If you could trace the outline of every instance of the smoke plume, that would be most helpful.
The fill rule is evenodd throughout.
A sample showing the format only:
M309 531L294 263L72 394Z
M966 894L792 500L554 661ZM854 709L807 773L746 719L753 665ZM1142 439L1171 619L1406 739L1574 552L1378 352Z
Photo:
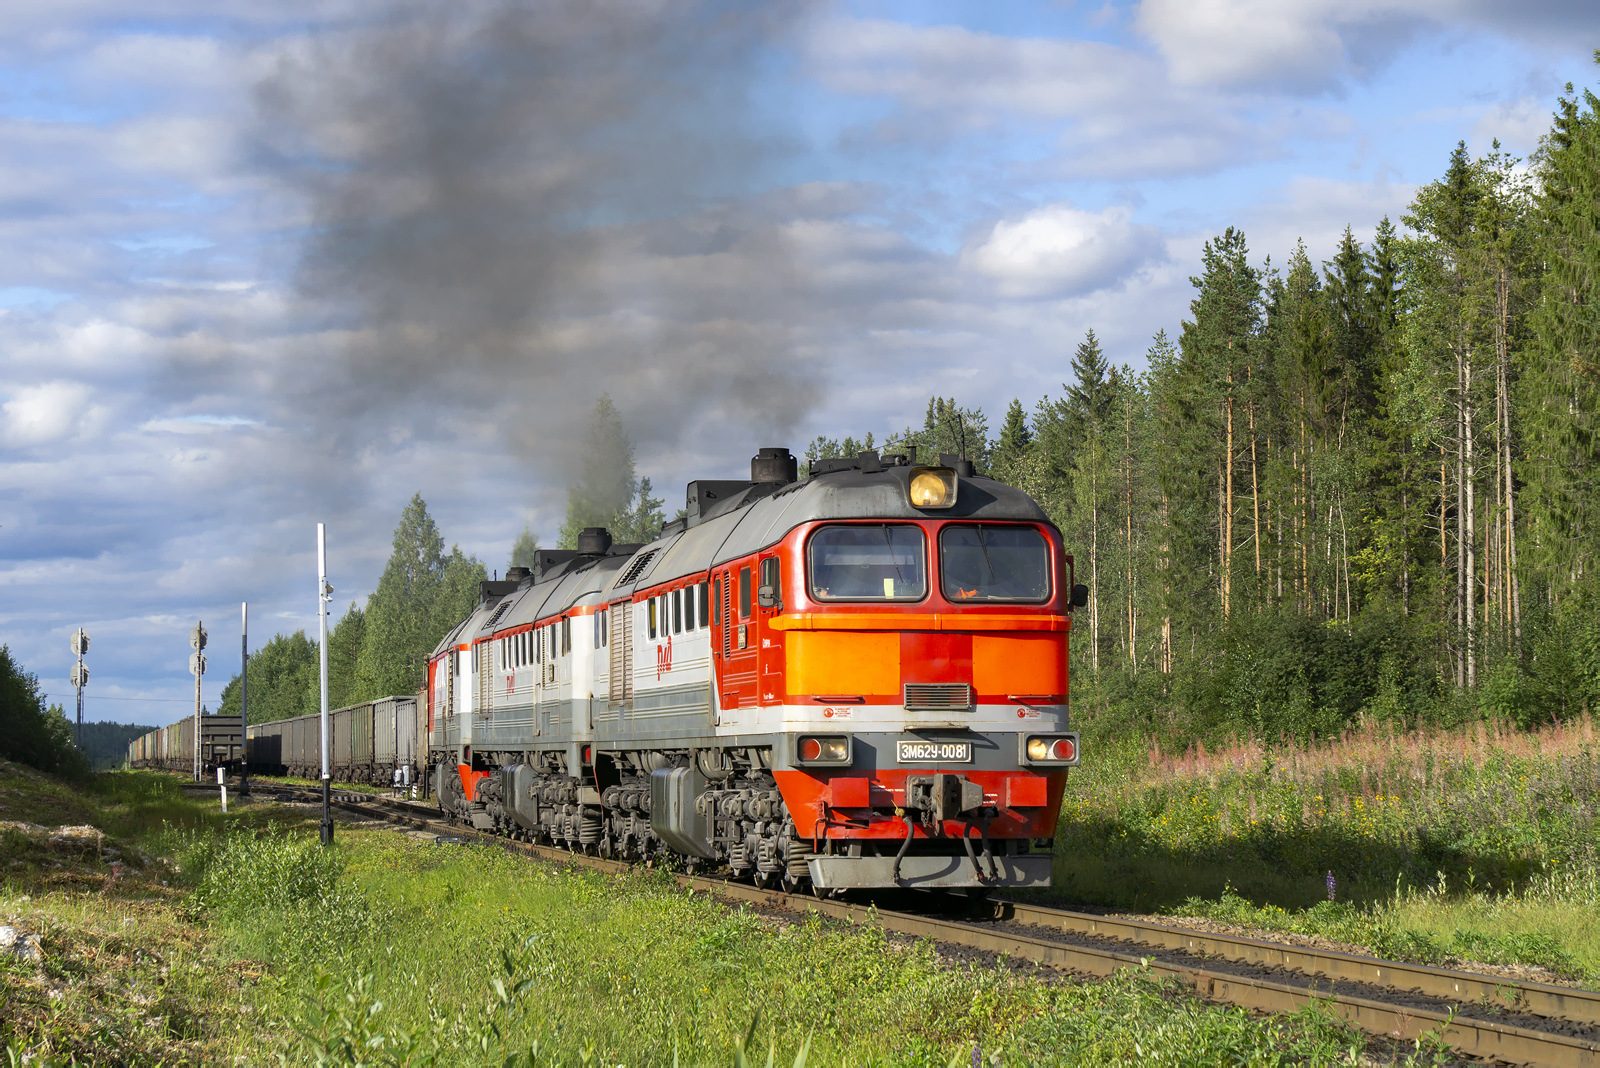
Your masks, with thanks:
M734 206L766 181L786 150L782 137L750 101L774 49L804 13L797 5L604 0L445 2L388 6L382 20L308 37L285 49L256 91L258 152L308 205L297 279L302 308L323 325L301 368L305 405L325 419L354 424L440 412L490 421L529 456L568 464L562 443L574 441L598 394L610 392L642 446L672 444L697 415L769 429L793 424L815 397L791 354L799 280L780 222Z

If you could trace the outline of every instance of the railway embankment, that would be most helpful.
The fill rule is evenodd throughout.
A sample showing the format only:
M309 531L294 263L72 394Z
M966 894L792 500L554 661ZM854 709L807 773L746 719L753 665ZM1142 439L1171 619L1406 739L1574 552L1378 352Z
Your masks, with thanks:
M318 846L315 813L258 796L222 814L214 796L185 797L172 777L138 774L109 776L87 791L0 770L0 819L96 828L95 850L7 832L0 870L0 922L36 936L40 958L0 963L0 1044L48 1063L235 1063L504 1064L727 1064L777 1051L776 1063L901 1065L1099 1063L1329 1062L1375 1048L1316 1010L1268 1018L1206 1003L1173 983L1137 971L1090 981L984 957L958 958L876 926L772 915L686 891L660 871L616 875L527 861L494 846L446 842L380 824L343 823L331 851Z

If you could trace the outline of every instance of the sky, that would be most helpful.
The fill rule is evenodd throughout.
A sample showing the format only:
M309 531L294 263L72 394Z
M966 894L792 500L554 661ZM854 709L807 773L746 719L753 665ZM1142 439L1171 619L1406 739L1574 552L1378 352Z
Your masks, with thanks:
M1600 19L1589 0L1135 0L1119 3L394 0L13 0L0 7L0 642L70 710L71 631L90 633L86 719L165 724L192 710L188 630L202 619L213 637L202 695L211 708L238 667L240 602L250 602L253 649L277 632L316 631L315 524L327 523L334 617L377 585L402 508L420 492L446 539L500 571L524 526L553 545L585 416L604 392L625 416L639 465L673 512L690 478L743 478L756 448L918 425L932 394L983 409L997 428L1008 403L1060 395L1073 349L1092 328L1113 362L1139 370L1155 333L1179 334L1205 241L1231 226L1244 230L1255 261L1282 265L1302 239L1314 263L1330 257L1345 226L1363 241L1443 172L1453 146L1531 154L1566 83L1594 87Z

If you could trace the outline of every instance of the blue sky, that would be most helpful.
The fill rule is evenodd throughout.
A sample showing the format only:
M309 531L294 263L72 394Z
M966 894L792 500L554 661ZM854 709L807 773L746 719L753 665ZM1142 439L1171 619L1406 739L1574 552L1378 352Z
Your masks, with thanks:
M250 600L257 645L277 630L315 629L313 527L327 522L337 606L364 598L378 579L401 507L421 491L447 539L499 569L522 526L553 542L580 418L606 390L626 415L644 472L673 508L688 478L739 476L756 447L914 424L934 392L1000 417L1008 401L1059 392L1073 346L1093 327L1114 359L1137 367L1153 333L1179 331L1204 240L1231 225L1244 228L1256 257L1283 264L1299 238L1320 261L1348 224L1363 238L1442 171L1455 142L1531 153L1565 82L1593 85L1600 21L1589 2L1457 0L1143 0L1127 3L930 3L696 4L680 0L425 3L16 0L0 12L0 638L58 699L69 696L67 635L82 624L92 635L89 717L167 723L188 704L187 629L203 617L215 636L208 704L235 670L237 605Z

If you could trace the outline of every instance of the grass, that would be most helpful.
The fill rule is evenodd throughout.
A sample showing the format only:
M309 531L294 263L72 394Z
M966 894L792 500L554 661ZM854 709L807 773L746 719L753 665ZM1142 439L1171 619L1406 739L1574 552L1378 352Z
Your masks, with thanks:
M1435 734L1392 734L1370 727L1322 745L1265 745L1255 740L1171 755L1141 744L1110 745L1076 774L1065 798L1052 896L1077 903L1204 916L1263 929L1322 935L1400 959L1537 965L1571 980L1600 982L1600 857L1600 747L1592 721L1525 733L1485 726Z
M1363 1040L1314 1012L1268 1019L1203 1004L1145 972L1129 971L1107 982L1079 983L1005 964L943 961L932 946L895 939L873 925L846 927L818 919L790 922L727 906L645 871L619 878L526 863L493 847L442 845L385 830L341 828L333 850L317 846L314 820L286 807L254 801L222 815L214 799L184 797L169 777L116 775L75 800L0 768L0 782L19 807L38 815L40 795L73 805L72 818L102 827L127 864L27 835L0 874L0 922L17 922L42 935L46 965L0 964L0 1045L11 1062L123 1064L275 1063L360 1064L718 1065L758 1063L818 1065L1261 1064L1355 1062Z

